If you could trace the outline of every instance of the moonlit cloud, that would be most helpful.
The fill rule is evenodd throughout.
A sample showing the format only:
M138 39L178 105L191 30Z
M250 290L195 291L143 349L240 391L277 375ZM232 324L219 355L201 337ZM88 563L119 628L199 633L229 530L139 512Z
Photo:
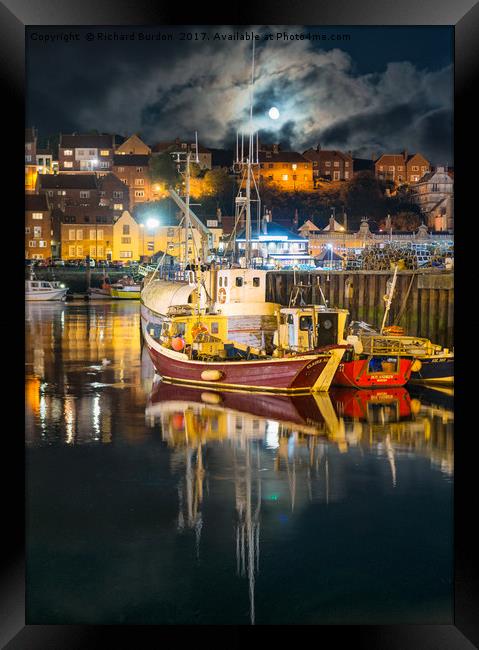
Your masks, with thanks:
M254 128L260 130L260 137L268 142L281 141L287 146L301 151L320 142L323 147L351 150L357 155L367 157L382 151L421 151L434 162L444 162L445 157L451 158L452 142L452 65L433 71L418 68L411 61L392 61L380 72L358 74L352 57L339 47L325 51L308 41L286 43L271 41L256 46L256 78L254 94ZM146 60L122 58L108 63L108 81L100 92L83 94L76 105L75 116L79 130L95 129L126 134L138 131L150 143L198 132L201 141L215 148L231 143L237 130L248 129L249 83L251 59L251 41L190 44L175 49L158 44ZM267 116L270 106L278 107L280 117L273 121Z

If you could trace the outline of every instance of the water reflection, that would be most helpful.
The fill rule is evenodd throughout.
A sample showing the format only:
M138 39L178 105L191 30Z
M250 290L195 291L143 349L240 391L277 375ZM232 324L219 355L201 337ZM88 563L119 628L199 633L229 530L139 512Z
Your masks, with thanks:
M340 474L330 462L331 449L341 454L356 453L372 455L387 463L391 488L395 489L401 481L401 472L396 465L399 458L420 455L429 458L432 466L450 478L453 472L453 423L452 402L448 408L423 404L404 389L373 391L342 389L333 389L330 393L296 397L224 393L179 386L158 381L153 386L146 409L146 422L153 427L159 423L162 437L174 451L173 471L178 474L178 529L194 529L197 556L203 524L202 508L205 474L204 448L210 443L221 444L223 463L232 465L236 511L235 544L237 574L248 578L251 624L255 624L254 587L256 574L259 570L261 506L263 499L275 501L279 498L276 477L281 479L280 490L287 486L291 513L306 503L339 501L345 496Z
M334 527L324 515L337 507L350 507L340 522L356 516L358 488L366 491L361 507L380 490L382 499L396 496L412 504L424 485L447 504L447 491L442 492L436 485L452 482L454 464L452 391L420 388L367 391L334 389L328 394L289 397L208 391L158 382L147 353L140 346L138 305L132 304L27 304L26 373L26 442L32 448L99 449L126 448L125 465L131 472L138 465L128 464L132 447L161 447L154 457L159 465L166 459L168 467L158 480L163 481L160 496L172 486L173 497L164 496L163 511L176 513L161 523L148 520L150 527L165 526L166 535L189 544L198 570L206 565L209 577L228 566L225 586L234 590L235 573L248 602L247 622L301 622L302 612L291 612L287 597L276 602L280 618L274 621L265 600L268 589L279 596L290 587L277 583L277 574L293 563L298 575L307 568L310 539L332 538L341 545L344 535L334 539ZM388 500L388 511L377 526L415 526ZM323 591L318 586L305 603L301 590L296 592L305 610L311 607L309 623L318 621L314 603ZM186 555L173 562L172 593L179 576L188 573ZM169 544L164 540L164 548L151 544L153 574ZM140 487L148 473L139 471L128 479ZM220 619L215 611L209 620L231 623L237 614L230 612L230 618ZM226 549L223 560L211 559L212 549ZM305 555L303 564L294 561L299 544ZM115 507L120 520L124 515L122 499ZM365 521L375 521L375 511L365 511ZM374 544L376 523L365 544ZM337 560L331 563L333 580L335 569L342 572ZM446 520L441 513L437 521L447 530ZM362 574L360 561L349 569ZM109 457L101 455L101 473ZM37 566L50 566L43 556ZM107 545L122 544L115 536ZM230 507L233 518L221 516ZM94 553L93 545L87 545L85 553ZM299 589L292 573L289 580ZM43 506L39 495L35 508ZM79 467L71 456L72 469ZM288 545L295 534L294 548ZM111 623L113 618L95 621Z

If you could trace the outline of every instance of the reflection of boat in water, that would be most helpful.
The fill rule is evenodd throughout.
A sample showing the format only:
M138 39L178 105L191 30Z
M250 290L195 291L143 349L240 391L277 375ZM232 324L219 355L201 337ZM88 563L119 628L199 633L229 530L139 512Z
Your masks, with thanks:
M336 408L338 415L353 419L382 423L397 422L405 418L409 418L418 405L412 401L408 391L403 387L367 390L357 390L341 388L334 388L331 392L331 398Z
M279 421L283 424L299 428L310 433L315 433L317 429L324 429L335 414L328 394L280 395L259 394L254 396L239 392L227 392L207 391L193 387L179 386L162 382L158 382L153 388L147 409L147 415L151 417L177 413L186 408L200 405L208 409L205 413L212 413L215 409L223 413L234 412L246 414L252 418L259 418ZM179 424L181 419L177 417L171 422Z
M411 396L420 400L423 405L432 405L440 407L448 411L452 412L454 407L454 388L451 386L442 386L435 384L431 385L427 384L413 384L408 387Z

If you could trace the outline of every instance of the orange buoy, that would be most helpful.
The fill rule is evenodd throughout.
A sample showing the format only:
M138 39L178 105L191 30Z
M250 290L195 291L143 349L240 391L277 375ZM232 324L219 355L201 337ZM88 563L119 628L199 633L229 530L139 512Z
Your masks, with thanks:
M175 430L180 431L184 429L184 417L183 413L176 413L172 415L171 422L172 425Z
M185 343L183 339L179 337L176 337L172 339L171 344L173 350L180 352L184 349L185 345Z
M199 323L192 327L192 337L195 338L201 333L208 333L208 328L204 325L201 323Z

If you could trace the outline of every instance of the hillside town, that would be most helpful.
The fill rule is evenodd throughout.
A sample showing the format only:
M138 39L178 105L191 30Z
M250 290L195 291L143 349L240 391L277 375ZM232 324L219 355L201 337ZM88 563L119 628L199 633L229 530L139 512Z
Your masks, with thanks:
M240 180L234 162L235 150L209 148L195 141L176 138L169 141L146 143L138 133L125 137L97 132L62 134L46 138L32 126L25 131L25 260L35 260L37 265L81 265L86 263L125 266L138 262L148 262L163 254L179 259L184 238L180 209L171 198L171 190L182 196L184 182L175 161L187 150L194 150L196 163L192 167L190 188L192 208L212 237L212 250L221 258L233 247L238 253L244 245L244 232L235 230L234 204ZM329 150L316 143L302 152L285 150L280 144L259 143L255 179L260 188L262 216L252 234L253 259L267 268L334 267L346 268L349 259L357 259L363 249L394 241L417 246L428 244L429 248L452 242L454 227L454 170L447 165L435 166L420 152L372 152L370 159L355 157L352 151Z

